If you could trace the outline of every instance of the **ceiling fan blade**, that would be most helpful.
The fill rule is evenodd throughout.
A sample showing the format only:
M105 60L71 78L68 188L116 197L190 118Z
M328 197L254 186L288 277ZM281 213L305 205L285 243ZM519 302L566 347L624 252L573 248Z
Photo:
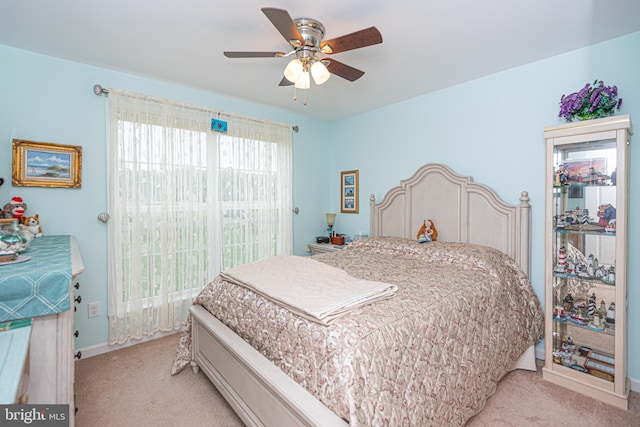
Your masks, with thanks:
M296 47L304 45L304 40L298 30L296 25L286 10L274 8L261 8L263 12L271 22L282 35L292 46Z
M382 38L381 34L376 27L371 27L350 34L322 42L320 46L322 52L328 54L332 54L365 47L382 43Z
M285 77L283 77L279 84L279 86L290 86L294 84Z
M329 72L352 82L362 77L365 73L357 69L332 59L326 58L322 60L326 65Z
M231 51L224 51L224 55L229 58L247 58L270 57L268 58L275 57L281 57L286 54L283 52L253 52Z

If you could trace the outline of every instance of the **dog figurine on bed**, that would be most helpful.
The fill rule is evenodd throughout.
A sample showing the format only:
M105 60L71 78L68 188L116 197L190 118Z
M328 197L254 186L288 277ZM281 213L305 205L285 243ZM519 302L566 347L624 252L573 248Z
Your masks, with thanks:
M435 242L437 238L437 231L433 221L429 219L424 221L424 222L417 234L417 238L419 243Z

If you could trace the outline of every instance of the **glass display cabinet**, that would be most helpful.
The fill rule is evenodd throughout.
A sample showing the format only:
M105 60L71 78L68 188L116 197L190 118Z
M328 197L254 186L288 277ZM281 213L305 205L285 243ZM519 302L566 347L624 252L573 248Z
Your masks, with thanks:
M625 115L545 127L544 134L547 146L545 270L545 364L542 377L550 381L624 409L628 407L629 383L627 375L627 262L629 145L631 132L629 115Z

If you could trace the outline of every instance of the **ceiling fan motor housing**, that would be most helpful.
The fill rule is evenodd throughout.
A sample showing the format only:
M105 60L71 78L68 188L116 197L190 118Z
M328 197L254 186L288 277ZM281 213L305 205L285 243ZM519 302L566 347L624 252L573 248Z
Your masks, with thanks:
M320 45L325 33L325 27L319 21L309 18L299 18L294 20L294 22L301 36L304 40L306 46L318 49L319 50ZM292 45L298 41L292 41Z

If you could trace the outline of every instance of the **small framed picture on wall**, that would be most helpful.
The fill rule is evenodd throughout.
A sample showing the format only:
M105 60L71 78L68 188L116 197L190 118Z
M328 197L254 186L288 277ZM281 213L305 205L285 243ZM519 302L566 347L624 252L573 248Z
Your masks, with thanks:
M12 166L13 170L12 181L13 186L33 186L44 187L81 188L81 167L82 147L78 146L56 144L44 142L38 142L16 139L12 139L13 153Z
M345 171L341 172L341 213L358 213L358 170L354 170L350 171Z

